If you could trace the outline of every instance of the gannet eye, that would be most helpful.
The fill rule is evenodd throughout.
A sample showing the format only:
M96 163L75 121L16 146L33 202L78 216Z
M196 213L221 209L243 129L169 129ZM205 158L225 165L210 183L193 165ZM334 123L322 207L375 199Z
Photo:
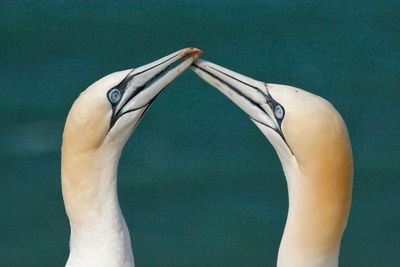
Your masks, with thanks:
M107 95L108 96L108 100L109 100L111 104L115 104L118 103L121 97L121 93L119 89L115 88L114 88L110 90Z
M284 111L282 106L281 105L277 105L275 108L275 110L274 110L276 118L281 119L284 117Z

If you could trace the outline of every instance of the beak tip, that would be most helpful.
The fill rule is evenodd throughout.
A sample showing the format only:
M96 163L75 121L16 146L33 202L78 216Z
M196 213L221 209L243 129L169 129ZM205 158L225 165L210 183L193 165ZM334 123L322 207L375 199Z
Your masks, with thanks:
M192 56L193 61L194 61L203 54L203 51L199 49L191 47L184 49L183 50L181 54L182 57L185 57L189 55L193 55Z

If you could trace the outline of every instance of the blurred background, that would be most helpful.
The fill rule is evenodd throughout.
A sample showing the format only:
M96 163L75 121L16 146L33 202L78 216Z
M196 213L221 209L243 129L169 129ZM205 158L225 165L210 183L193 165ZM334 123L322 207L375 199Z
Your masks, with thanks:
M399 124L400 42L399 1L224 1L220 0L176 1L0 1L0 266L64 266L68 256L69 226L62 201L60 181L60 150L63 127L70 106L82 90L101 77L115 71L140 66L187 46L193 46L203 49L205 58L259 80L296 86L322 96L332 102L346 121L352 141L355 165L353 203L348 226L343 239L340 258L341 266L400 266L400 179ZM220 93L188 71L159 96L132 136L123 153L119 170L119 198L132 238L137 267L206 266L274 266L287 212L287 189L280 163L271 145L241 110Z

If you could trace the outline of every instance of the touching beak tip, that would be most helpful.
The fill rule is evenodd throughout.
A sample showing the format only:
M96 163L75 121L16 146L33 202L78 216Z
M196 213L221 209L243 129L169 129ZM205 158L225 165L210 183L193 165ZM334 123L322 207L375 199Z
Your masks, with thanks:
M189 48L183 49L183 51L182 51L180 56L183 57L185 57L189 55L192 55L192 61L194 61L203 54L203 51L199 49L191 47Z
M193 53L192 57L192 61L195 62L203 53L200 49L199 52L195 53Z

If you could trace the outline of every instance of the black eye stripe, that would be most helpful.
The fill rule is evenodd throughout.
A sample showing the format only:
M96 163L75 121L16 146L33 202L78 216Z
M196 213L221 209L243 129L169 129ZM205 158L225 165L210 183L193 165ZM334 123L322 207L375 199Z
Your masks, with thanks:
M267 85L266 83L266 87L267 93L265 96L266 100L266 102L270 107L279 125L280 128L281 124L281 123L284 118L285 114L285 110L283 106L274 99L269 92Z

